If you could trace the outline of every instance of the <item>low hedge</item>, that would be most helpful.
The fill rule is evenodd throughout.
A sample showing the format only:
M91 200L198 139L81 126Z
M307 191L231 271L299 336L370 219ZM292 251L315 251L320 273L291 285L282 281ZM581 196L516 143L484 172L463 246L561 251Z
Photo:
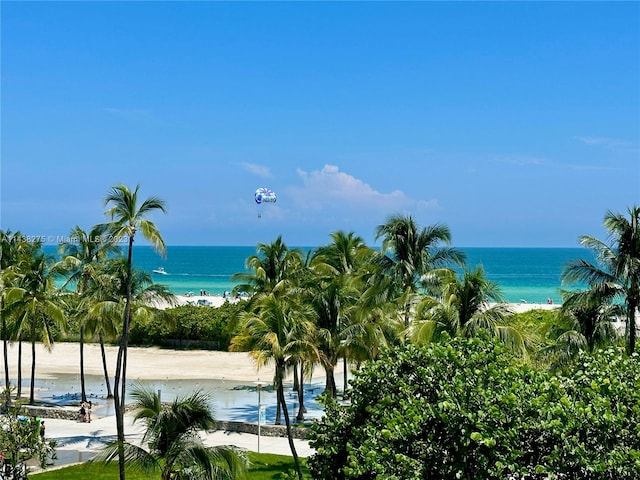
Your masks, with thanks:
M240 315L244 311L246 302L242 301L237 303L226 303L217 308L205 306L181 306L165 310L162 314L154 316L146 320L134 322L131 328L130 345L148 345L169 346L173 348L201 348L227 351L231 338L238 333Z

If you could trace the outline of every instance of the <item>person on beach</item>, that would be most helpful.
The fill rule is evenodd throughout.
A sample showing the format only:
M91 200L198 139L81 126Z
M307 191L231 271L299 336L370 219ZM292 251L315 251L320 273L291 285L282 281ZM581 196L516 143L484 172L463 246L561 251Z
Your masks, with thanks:
M43 419L40 423L40 432L39 430L40 437L43 441L45 437L45 423Z
M84 404L85 403L82 403L79 411L80 417L80 422L86 422L86 410Z
M90 423L91 421L91 417L92 401L89 400L87 404L86 412L87 414L87 422Z

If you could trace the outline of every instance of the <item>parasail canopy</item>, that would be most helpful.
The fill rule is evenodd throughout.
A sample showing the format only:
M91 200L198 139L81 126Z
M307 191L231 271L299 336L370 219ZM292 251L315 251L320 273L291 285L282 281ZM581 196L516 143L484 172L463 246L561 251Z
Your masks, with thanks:
M255 196L255 200L256 204L269 203L275 203L277 198L276 193L269 189L264 187L256 189Z

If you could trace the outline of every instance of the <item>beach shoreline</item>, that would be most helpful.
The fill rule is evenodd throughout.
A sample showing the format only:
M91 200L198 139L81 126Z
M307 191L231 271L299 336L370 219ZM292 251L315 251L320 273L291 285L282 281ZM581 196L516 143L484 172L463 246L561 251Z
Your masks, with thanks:
M251 354L247 352L231 352L208 350L176 350L157 347L145 347L129 346L128 351L127 374L128 378L146 380L170 379L174 380L205 379L220 380L253 381L274 377L274 368L269 365L258 368ZM36 344L36 378L46 378L59 374L79 374L79 342L61 342L53 345L50 352L41 344ZM85 343L84 352L85 374L104 376L100 346L96 343ZM513 313L520 313L532 310L557 310L561 305L553 304L512 303L506 304ZM188 297L177 295L179 304L183 305L190 301L208 298L212 303L211 307L220 306L226 301L222 296L200 296ZM11 343L9 347L9 373L12 378L17 377L17 362L10 360L17 358L17 344ZM105 345L107 365L112 376L118 348L114 345ZM31 370L31 356L27 349L23 350L22 367L23 375ZM318 369L316 378L323 376ZM205 304L200 308L208 308Z

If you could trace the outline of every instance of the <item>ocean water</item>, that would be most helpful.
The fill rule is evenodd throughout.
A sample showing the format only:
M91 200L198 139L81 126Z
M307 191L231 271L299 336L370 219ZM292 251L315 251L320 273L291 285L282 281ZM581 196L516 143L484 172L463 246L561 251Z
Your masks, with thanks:
M470 270L481 264L488 279L498 284L506 301L513 303L525 302L530 303L546 303L549 297L556 303L561 303L561 272L568 261L579 259L594 260L593 255L589 250L582 248L461 248L467 256L467 265ZM198 294L203 290L212 295L221 295L226 291L231 291L234 285L230 278L234 273L246 272L245 262L248 257L257 253L254 246L167 246L167 258L162 258L149 246L135 246L133 256L135 266L151 273L155 282L166 285L174 294L183 294L187 292ZM56 252L56 246L45 246L45 252L52 254ZM163 267L166 274L157 274L152 271ZM306 252L315 247L299 247Z
M482 264L487 278L499 285L506 300L510 302L545 303L549 297L556 303L561 303L561 272L566 263L572 260L583 258L593 261L592 253L582 248L462 248L467 256L467 264L470 269ZM192 292L198 295L202 289L213 295L220 295L232 289L234 285L230 278L234 273L246 271L245 262L248 257L256 253L255 247L247 246L167 246L167 257L163 259L155 253L151 247L137 246L134 250L134 263L137 267L151 272L160 267L165 268L166 275L152 273L155 282L167 285L175 295ZM313 247L300 247L309 251Z

